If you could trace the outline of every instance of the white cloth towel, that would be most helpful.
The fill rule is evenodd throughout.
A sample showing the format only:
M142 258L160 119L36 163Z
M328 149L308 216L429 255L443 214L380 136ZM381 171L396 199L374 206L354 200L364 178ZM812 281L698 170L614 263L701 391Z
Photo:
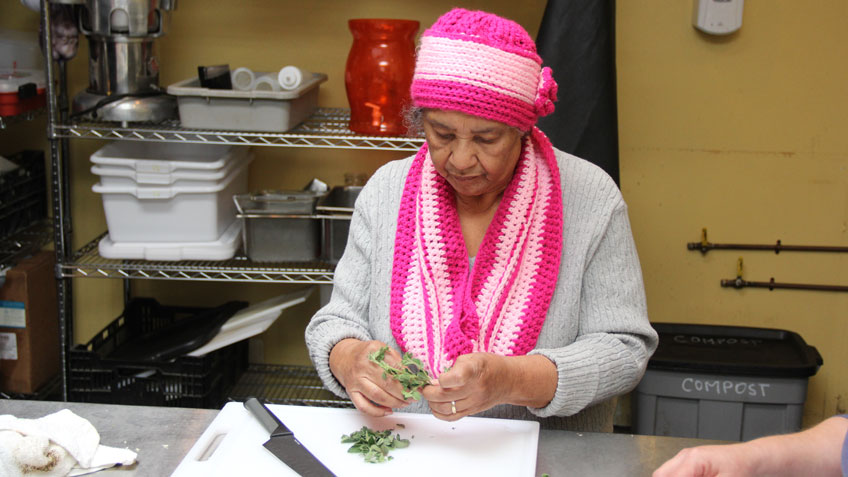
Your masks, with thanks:
M0 415L0 475L7 477L58 476L73 476L86 474L118 465L129 465L135 462L137 454L129 449L116 448L100 445L100 435L90 422L67 409L36 419L17 418L11 415Z

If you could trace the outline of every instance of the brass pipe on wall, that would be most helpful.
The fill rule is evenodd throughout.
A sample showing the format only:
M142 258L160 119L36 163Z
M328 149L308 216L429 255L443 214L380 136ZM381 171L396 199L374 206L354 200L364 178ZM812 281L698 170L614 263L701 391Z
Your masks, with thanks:
M722 287L730 287L738 289L745 288L768 288L771 292L775 289L789 289L821 291L848 292L848 286L831 285L809 284L787 283L776 282L773 276L768 282L748 281L743 279L743 260L740 256L737 261L737 271L735 279L722 279L720 283Z
M750 281L744 280L740 277L733 279L721 279L721 287L731 287L739 289L744 288L768 288L771 292L775 289L785 289L808 290L821 291L848 292L848 286L808 284L786 283L776 282L773 277L767 282Z
M687 243L687 249L692 250L697 250L704 254L711 250L761 250L774 251L776 255L783 251L814 252L848 253L848 247L838 246L818 246L796 245L788 245L782 244L781 240L777 240L775 244L750 244L712 243L707 241L706 236L706 229L702 229L702 240L699 242L693 242Z

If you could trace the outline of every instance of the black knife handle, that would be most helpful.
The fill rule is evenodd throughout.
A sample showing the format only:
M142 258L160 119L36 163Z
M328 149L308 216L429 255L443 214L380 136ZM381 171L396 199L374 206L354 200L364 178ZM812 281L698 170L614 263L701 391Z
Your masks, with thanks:
M280 427L285 427L279 419L258 400L254 397L249 397L244 403L244 407L250 411L271 434Z

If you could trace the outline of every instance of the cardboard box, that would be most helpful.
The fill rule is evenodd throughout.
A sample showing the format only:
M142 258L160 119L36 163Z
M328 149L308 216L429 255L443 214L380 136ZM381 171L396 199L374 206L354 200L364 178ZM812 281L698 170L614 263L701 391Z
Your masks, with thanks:
M7 271L5 283L0 289L0 390L13 393L33 394L60 371L60 349L56 281L54 269L55 257L53 251L43 251L19 262L17 266Z

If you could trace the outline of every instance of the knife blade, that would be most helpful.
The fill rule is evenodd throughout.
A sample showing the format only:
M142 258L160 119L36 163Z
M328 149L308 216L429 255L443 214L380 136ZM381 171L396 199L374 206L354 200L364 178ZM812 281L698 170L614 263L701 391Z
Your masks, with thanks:
M270 438L263 446L298 474L305 477L336 477L333 473L328 470L308 449L299 442L291 431L266 407L253 396L244 401L244 406L251 412L270 433Z

